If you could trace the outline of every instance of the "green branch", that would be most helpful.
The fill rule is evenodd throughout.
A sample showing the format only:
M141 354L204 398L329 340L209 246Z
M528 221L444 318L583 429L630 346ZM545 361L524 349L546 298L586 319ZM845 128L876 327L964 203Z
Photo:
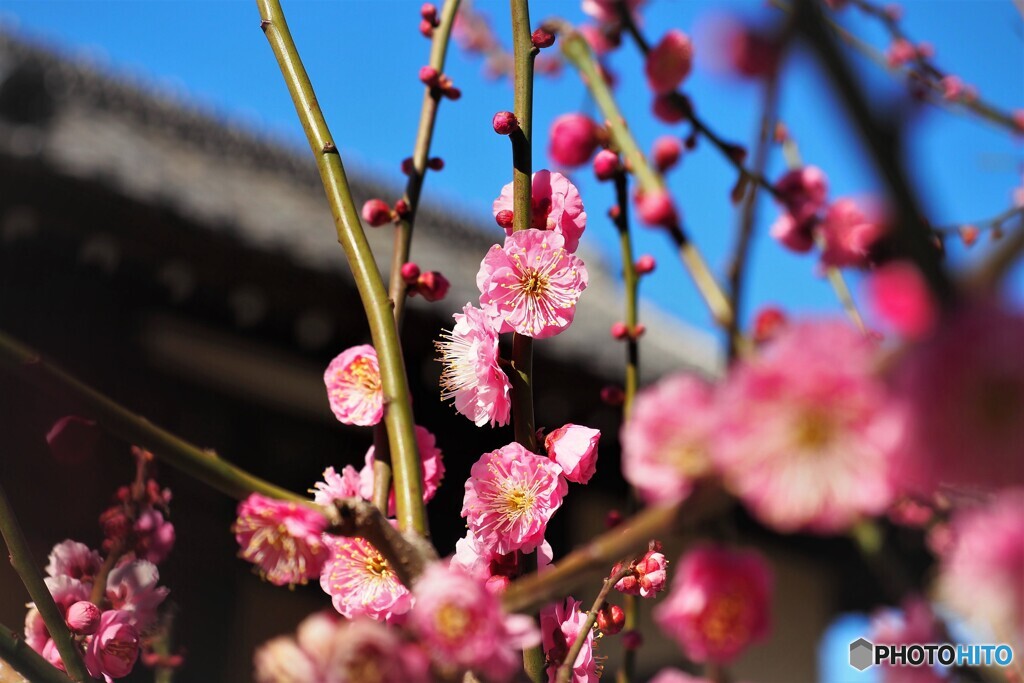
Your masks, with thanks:
M70 683L71 679L61 671L52 665L30 647L21 636L4 625L0 625L0 658L16 671L33 683Z

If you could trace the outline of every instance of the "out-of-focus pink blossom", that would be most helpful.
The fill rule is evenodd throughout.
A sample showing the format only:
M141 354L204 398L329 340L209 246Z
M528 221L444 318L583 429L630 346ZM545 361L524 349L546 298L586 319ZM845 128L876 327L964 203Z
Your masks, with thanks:
M620 0L582 0L581 5L582 11L599 23L615 26L621 24L621 18L619 12L619 8ZM631 14L635 14L645 0L626 0L625 7Z
M593 168L596 178L601 181L610 180L623 169L618 155L610 150L602 150L594 157Z
M682 153L682 144L678 137L672 136L661 136L654 143L651 155L655 165L659 172L664 173L674 167L680 160Z
M875 344L843 322L832 320L794 323L783 329L775 340L764 347L761 354L739 364L720 393L721 417L713 452L727 486L765 523L784 532L803 530L829 534L845 530L864 516L881 513L894 498L902 422L883 382L874 376Z
M362 208L361 214L364 221L372 227L380 227L392 221L393 216L391 208L387 203L380 199L370 199L365 202Z
M670 29L648 53L645 62L645 71L649 85L656 94L664 94L674 91L691 72L693 57L693 46L689 36L677 29Z
M713 683L709 680L702 677L695 677L688 674L677 669L667 668L659 671L648 683Z
M337 473L333 467L326 468L323 473L324 481L315 483L314 500L320 506L328 506L339 500L361 496L360 474L352 465L346 465L342 470L341 474Z
M572 322L579 297L588 284L588 273L583 261L566 249L562 235L554 232L529 229L514 233L505 240L504 248L494 244L484 258L477 276L481 308L499 324L498 332L514 332L536 338L544 338L556 335L568 327Z
M176 538L175 529L172 523L166 520L162 512L151 507L147 507L140 512L133 525L133 529L135 537L135 552L137 557L158 564L164 561L173 548Z
M813 234L814 222L798 223L790 213L782 213L770 227L769 234L778 242L792 251L799 253L806 253L814 247L814 238Z
M412 606L411 595L389 563L371 543L362 538L325 535L323 539L328 557L323 565L320 581L322 589L331 596L335 609L346 618L365 616L382 621L401 621Z
M88 460L95 450L102 433L95 421L74 415L67 415L58 420L51 428L46 436L47 444L58 463L69 465L78 463Z
M689 374L677 374L662 380L637 394L629 421L623 426L621 434L624 477L638 490L642 498L649 503L677 501L689 495L696 481L712 472L711 442L717 419L713 388L706 382Z
M564 248L571 253L575 252L586 226L587 217L578 189L564 175L546 170L539 170L532 175L532 211L530 227L537 230L553 231L561 235L565 241ZM509 183L503 187L498 198L493 201L492 210L498 223L502 226L508 237L514 233L511 219L513 215L513 184ZM502 211L507 211L508 221L498 220Z
M371 345L359 345L348 349L337 356L327 367L324 377L331 409L339 421L345 424L368 426L376 425L383 417L383 395L376 351Z
M421 295L427 302L436 302L445 298L450 287L450 283L439 271L428 271L420 274L417 278L415 284L408 289L409 296Z
M616 48L621 44L621 40L619 32L610 32L591 24L585 24L578 27L578 31L588 43L595 54L599 57L608 53Z
M98 553L82 543L68 539L55 545L51 551L46 568L47 575L51 577L66 576L90 583L102 564L102 559Z
M951 520L952 546L942 557L937 585L939 598L975 625L993 634L996 642L1024 643L1024 522L1024 489L1010 489L1001 493L985 506L958 511Z
M723 15L710 18L698 36L702 51L706 44L711 66L717 71L746 78L760 78L770 76L777 70L781 54L780 46L778 40L757 30L732 15Z
M890 67L898 67L916 59L918 55L917 48L909 41L903 38L897 38L892 41L887 49L886 54L887 60Z
M936 324L938 316L937 307L926 282L916 267L906 262L894 262L885 265L873 272L867 281L867 298L877 315L900 334L909 339L918 339L929 333Z
M504 615L498 596L487 590L482 582L457 568L446 567L440 562L427 567L415 586L415 604L409 618L409 626L419 637L437 665L447 668L463 668L472 670L489 681L507 681L521 666L518 651L537 644L540 639L531 618L520 615Z
M107 610L102 614L97 632L90 639L85 652L85 663L90 675L96 677L123 678L130 673L138 657L140 646L139 630L132 623L132 614L118 610Z
M556 118L551 127L549 135L549 156L558 164L571 167L579 166L587 162L599 145L601 129L589 116L576 113L567 113Z
M752 334L754 341L758 344L763 344L775 338L789 322L788 316L781 309L771 306L767 306L757 312L752 328Z
M638 194L635 198L635 203L638 214L644 224L652 226L671 228L679 226L679 216L672 198L666 191L660 189Z
M489 423L493 426L507 424L509 420L511 382L498 363L498 335L492 318L468 302L461 313L452 314L456 324L450 332L442 331L442 341L435 341L435 347L440 355L439 359L444 365L441 375L441 400L453 399L456 410L479 426Z
M598 430L579 425L567 424L548 434L544 442L548 456L561 468L567 480L585 485L595 473L598 454L598 445L601 434Z
M482 456L471 468L471 476L466 482L462 516L467 518L467 525L485 547L492 548L495 553L505 554L518 550L529 553L541 543L549 519L560 506L568 487L559 466L547 458L531 453L516 442Z
M815 166L807 166L789 171L776 182L775 187L786 210L797 223L804 223L814 218L826 205L829 186L827 177L821 169Z
M725 548L708 546L694 549L680 559L668 598L654 610L654 617L661 629L676 640L690 659L697 662L729 663L751 644L767 637L771 622L770 606L772 587L771 572L761 555L752 551L736 551Z
M132 560L124 563L112 570L107 579L106 596L113 608L129 615L131 623L142 633L155 622L157 609L169 593L169 588L158 586L159 578L159 570L153 563L143 560Z
M586 612L581 610L582 604L573 598L568 598L541 609L540 622L543 649L548 663L547 671L549 683L555 683L558 669L565 661L569 650L576 640L587 618ZM583 645L573 663L572 674L569 680L573 683L596 683L599 679L598 663L593 652L594 635L592 630L586 636Z
M521 574L520 558L516 553L500 554L495 552L494 548L481 541L470 528L465 536L457 542L455 552L449 561L450 566L457 568L485 582L488 589L494 592L499 592L507 587L509 580ZM537 550L536 561L538 571L552 564L553 551L548 541L543 541Z
M873 209L863 209L851 198L840 198L829 207L821 224L821 231L825 242L821 260L826 266L845 267L863 267L869 264L874 247L887 231L886 221Z
M238 516L233 528L242 558L257 565L262 576L275 585L303 584L319 575L327 554L321 539L328 521L322 514L297 503L274 500L254 493L238 505Z
M421 463L421 472L423 489L422 494L423 502L427 503L432 500L443 479L445 469L443 461L443 454L436 444L436 438L429 430L416 424L415 431L418 451ZM365 456L365 465L359 474L360 484L360 494L364 499L369 500L373 499L374 483L374 476L373 465L375 454L375 447L371 445ZM396 514L395 496L393 488L389 497L388 517Z
M939 622L928 603L919 597L913 596L903 600L902 610L881 610L872 615L870 634L871 642L884 645L906 645L943 642L944 638ZM886 683L940 683L948 678L939 676L934 667L883 664L881 668L882 680Z
M615 589L621 592L646 598L655 596L664 590L667 578L667 568L668 562L661 550L661 543L652 543L652 548L634 565L633 572L625 576L614 585ZM613 570L613 574L621 570L618 563Z

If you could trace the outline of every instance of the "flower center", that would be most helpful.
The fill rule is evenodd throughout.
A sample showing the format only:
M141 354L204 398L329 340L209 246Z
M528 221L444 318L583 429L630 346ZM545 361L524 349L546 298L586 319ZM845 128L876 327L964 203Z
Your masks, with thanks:
M531 223L530 228L535 229L543 230L547 229L547 222L552 206L551 198L534 198L532 202Z
M709 471L709 461L705 450L700 444L688 443L681 443L668 451L667 458L670 464L682 475L689 478L699 478Z
M797 447L810 451L820 450L828 445L832 440L837 429L834 421L820 411L812 408L801 415L794 427L794 440Z
M469 629L472 620L469 612L461 607L448 603L438 610L435 619L435 624L440 635L446 640L452 642L462 640Z
M528 296L534 296L541 295L547 289L548 283L548 278L535 270L529 270L520 275L520 288L522 292Z
M366 393L375 393L381 389L379 372L373 366L369 358L363 357L355 360L343 371L345 381L361 389Z
M749 629L744 618L745 612L745 601L743 595L735 590L711 599L703 615L700 625L701 631L708 641L718 646L722 646L731 642L743 642L747 640L749 633Z
M368 653L357 655L357 658L347 667L349 674L348 680L357 681L368 683L381 683L385 680L383 672L374 653L372 651Z
M506 515L511 518L518 517L526 513L533 507L535 500L535 495L530 491L516 487L508 491L505 496L506 510Z
M368 572L378 577L385 578L390 575L390 570L388 562L378 553L374 553L367 556L366 567Z

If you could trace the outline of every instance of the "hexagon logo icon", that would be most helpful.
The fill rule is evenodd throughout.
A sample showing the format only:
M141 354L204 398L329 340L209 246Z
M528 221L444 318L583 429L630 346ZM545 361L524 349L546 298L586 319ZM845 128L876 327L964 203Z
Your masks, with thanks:
M859 671L863 671L873 665L873 644L864 638L860 638L850 644L849 662L851 666Z

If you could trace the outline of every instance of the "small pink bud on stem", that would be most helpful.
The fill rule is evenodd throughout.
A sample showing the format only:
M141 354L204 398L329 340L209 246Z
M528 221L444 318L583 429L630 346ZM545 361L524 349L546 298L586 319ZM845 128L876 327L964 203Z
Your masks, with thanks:
M539 28L531 34L531 41L534 46L540 49L551 47L555 41L555 35L549 31L543 28Z
M654 271L656 267L656 260L651 254L644 254L635 262L635 269L638 275L643 275L648 274Z
M90 635L95 633L100 623L101 612L97 606L91 602L87 601L80 601L71 605L68 609L66 617L66 622L70 630L78 635Z
M382 200L374 198L365 202L362 208L361 214L363 219L372 227L380 227L392 221L392 211L388 204Z
M519 129L519 123L514 113L507 111L499 111L494 116L492 120L492 124L494 131L500 135L510 135Z
M622 169L619 157L617 154L609 150L601 150L595 157L593 163L593 170L598 180L603 181L612 179Z
M403 279L407 284L412 285L416 283L421 273L419 266L413 262L405 262L401 268L401 274Z

